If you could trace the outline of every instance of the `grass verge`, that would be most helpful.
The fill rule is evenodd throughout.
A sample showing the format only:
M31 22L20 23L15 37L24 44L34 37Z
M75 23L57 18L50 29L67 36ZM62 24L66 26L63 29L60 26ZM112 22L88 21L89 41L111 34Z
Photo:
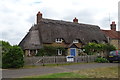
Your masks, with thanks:
M58 73L51 74L45 75L40 75L36 76L24 77L27 78L118 78L118 67L102 67L104 68L99 68L89 69L85 69L77 71L72 72Z
M85 78L87 77L73 72L66 72L64 73L57 73L45 75L39 76L33 76L27 78Z
M87 63L67 63L55 64L44 64L44 66L48 67L46 66L50 67L59 66L71 65L84 64L94 64L96 62L91 62ZM32 68L43 67L43 65L28 65L26 66L22 67L24 68Z

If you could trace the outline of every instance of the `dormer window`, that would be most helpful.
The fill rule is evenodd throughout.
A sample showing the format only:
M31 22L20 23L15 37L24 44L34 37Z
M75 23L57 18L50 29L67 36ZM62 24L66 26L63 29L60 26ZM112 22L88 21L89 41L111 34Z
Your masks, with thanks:
M63 39L61 38L57 38L55 41L55 42L60 43L62 43Z
M79 43L79 40L76 39L72 42L75 43Z

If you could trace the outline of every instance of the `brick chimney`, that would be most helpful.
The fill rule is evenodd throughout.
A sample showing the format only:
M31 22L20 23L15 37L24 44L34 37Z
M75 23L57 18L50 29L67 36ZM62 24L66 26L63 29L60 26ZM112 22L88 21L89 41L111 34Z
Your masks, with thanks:
M36 16L37 16L37 25L39 23L42 18L42 13L39 11Z
M78 23L78 19L75 17L73 20L73 22Z
M114 20L111 25L110 23L111 29L111 30L116 31L116 25Z

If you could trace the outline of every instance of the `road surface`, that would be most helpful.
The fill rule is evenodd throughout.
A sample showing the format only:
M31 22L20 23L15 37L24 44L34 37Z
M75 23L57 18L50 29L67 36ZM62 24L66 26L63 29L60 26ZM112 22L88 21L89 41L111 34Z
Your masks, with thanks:
M81 64L71 65L57 66L52 67L48 66L43 67L45 66L43 66L35 68L21 69L6 69L2 70L2 77L5 78L16 78L28 76L40 75L52 73L57 73L66 72L70 72L79 70L83 69L96 68L107 67L114 66L118 66L118 63L89 63L87 64Z

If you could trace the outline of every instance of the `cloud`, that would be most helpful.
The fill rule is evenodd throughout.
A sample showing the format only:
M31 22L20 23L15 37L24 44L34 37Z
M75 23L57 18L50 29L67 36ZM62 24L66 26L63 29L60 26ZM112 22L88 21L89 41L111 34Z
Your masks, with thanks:
M0 30L0 34L2 34L0 37L1 40L5 40L10 42L12 44L18 44L23 38L29 30L32 25L32 24L36 23L36 14L39 10L40 11L43 13L43 17L46 18L55 19L59 20L72 21L74 17L76 17L78 18L80 23L93 24L100 26L103 29L109 29L109 24L107 20L109 19L109 15L110 13L111 20L117 21L118 5L117 7L118 3L119 0L2 0L0 4L0 26L1 26Z

